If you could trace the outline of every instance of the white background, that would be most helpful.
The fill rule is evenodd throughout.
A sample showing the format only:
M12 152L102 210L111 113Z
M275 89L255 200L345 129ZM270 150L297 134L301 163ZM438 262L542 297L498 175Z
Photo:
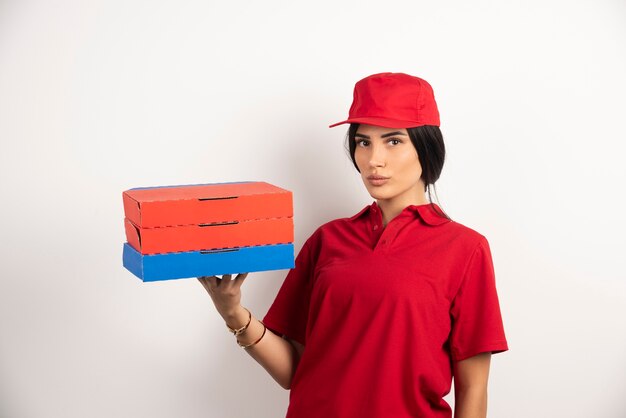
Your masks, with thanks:
M296 250L322 222L354 214L372 201L343 149L346 126L330 129L326 125L346 118L355 81L374 72L400 71L426 78L436 92L448 154L437 189L441 205L452 218L484 234L491 244L509 352L493 355L489 387L489 417L551 417L626 417L626 299L625 214L626 4L622 1L359 1L147 1L133 0L0 1L0 194L1 198L0 357L0 418L153 417L282 417L289 396L235 343L201 285L194 279L144 284L121 267L123 216L121 192L131 187L235 181L268 181L295 193ZM244 285L244 302L258 318L264 315L286 274L286 270L251 274Z

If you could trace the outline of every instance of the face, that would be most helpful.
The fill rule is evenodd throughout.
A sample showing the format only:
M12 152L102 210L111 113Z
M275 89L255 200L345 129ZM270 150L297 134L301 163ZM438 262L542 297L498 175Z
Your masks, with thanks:
M419 204L427 202L425 196L423 180L420 179L422 171L416 150L411 141L406 129L388 128L361 124L358 129L355 138L356 145L355 154L355 160L360 171L362 179L368 191L373 198L404 207L410 204Z

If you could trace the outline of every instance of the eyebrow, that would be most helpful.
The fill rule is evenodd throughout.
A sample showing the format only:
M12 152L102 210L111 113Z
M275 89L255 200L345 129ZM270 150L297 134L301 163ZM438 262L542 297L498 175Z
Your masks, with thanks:
M391 136L395 136L399 135L406 136L406 134L400 131L395 131L393 132L392 132L381 135L381 138L386 138ZM365 135L363 134L357 133L356 132L355 137L365 138L366 139L370 139L370 136Z

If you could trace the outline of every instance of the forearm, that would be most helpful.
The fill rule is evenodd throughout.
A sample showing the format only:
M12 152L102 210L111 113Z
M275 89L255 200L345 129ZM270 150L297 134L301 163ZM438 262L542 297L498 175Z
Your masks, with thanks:
M298 354L295 348L290 342L275 334L268 329L265 334L259 342L249 348L244 350L267 371L280 386L286 389L290 388L291 382L298 360ZM258 340L263 334L264 326L253 315L250 324L246 330L237 337L241 344L245 345L250 344ZM240 306L230 315L226 316L225 320L230 327L235 329L243 327L247 323L249 315L246 310Z
M455 405L454 418L486 418L487 414L487 391L486 387L479 386L475 387L471 387L462 389L455 389Z

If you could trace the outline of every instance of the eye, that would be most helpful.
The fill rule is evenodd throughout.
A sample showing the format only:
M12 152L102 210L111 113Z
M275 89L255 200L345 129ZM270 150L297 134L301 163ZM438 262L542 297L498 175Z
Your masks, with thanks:
M397 145L403 142L402 140L396 138L390 138L388 142L393 144L391 145Z
M358 139L355 141L357 146L365 147L365 146L369 145L369 141L365 139Z

